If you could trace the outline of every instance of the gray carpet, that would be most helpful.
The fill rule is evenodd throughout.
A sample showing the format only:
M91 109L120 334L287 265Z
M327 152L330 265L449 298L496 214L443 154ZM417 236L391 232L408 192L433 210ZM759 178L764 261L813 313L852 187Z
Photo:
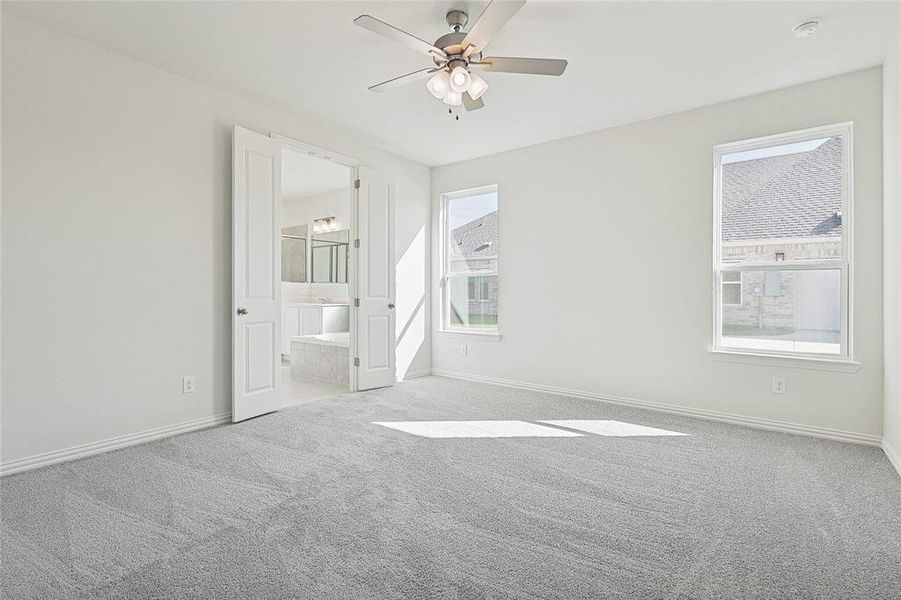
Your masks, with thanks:
M196 432L0 480L3 598L725 598L901 598L901 480L878 449L700 421L580 400L430 377L383 390L317 401L237 425ZM371 424L374 420L613 419L687 433L687 437L601 437L470 439L428 439Z

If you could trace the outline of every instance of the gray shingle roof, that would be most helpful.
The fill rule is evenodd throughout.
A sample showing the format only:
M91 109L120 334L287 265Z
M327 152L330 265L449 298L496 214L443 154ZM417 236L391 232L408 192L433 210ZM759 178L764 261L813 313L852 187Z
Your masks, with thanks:
M828 237L841 235L842 167L841 138L833 137L812 151L724 164L722 170L723 205L722 216L722 238L725 242L778 238Z
M456 228L451 232L455 246L463 257L472 258L488 257L497 255L499 250L498 225L498 211L494 211Z

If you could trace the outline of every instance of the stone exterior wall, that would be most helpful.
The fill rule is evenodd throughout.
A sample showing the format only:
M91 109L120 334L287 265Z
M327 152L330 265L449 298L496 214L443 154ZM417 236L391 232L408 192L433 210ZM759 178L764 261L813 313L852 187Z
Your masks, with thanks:
M798 297L797 290L799 273L788 271L775 272L756 271L742 272L741 305L722 305L724 329L736 326L766 330L794 330L798 323ZM839 258L842 250L840 238L822 238L812 241L770 244L760 243L723 245L722 254L723 264L741 264L745 265L763 262L772 263L780 253L785 261L808 260L821 260Z
M796 323L795 302L795 274L788 272L776 272L770 276L769 283L765 272L743 272L742 276L741 305L723 305L723 324L739 325L764 329L794 329ZM778 295L773 288L777 285L774 281L778 277Z

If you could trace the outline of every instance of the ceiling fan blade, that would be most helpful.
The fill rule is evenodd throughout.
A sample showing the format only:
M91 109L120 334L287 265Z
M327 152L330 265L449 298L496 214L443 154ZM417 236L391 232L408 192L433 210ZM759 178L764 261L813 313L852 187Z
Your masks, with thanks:
M514 0L510 1L492 0L484 10L461 43L462 47L466 49L464 53L466 57L472 54L481 52L495 35L527 1L525 0Z
M362 15L353 20L355 24L363 28L387 38L401 43L417 51L437 56L443 59L447 59L447 54L442 50L433 45L389 24L384 22L369 15Z
M482 98L474 99L470 96L469 92L465 92L462 96L463 105L466 111L472 111L480 109L485 106L484 102Z
M486 57L479 63L469 63L476 66L480 66L492 72L500 72L558 76L564 72L568 64L567 60L560 59L527 58L515 57Z
M433 74L441 70L441 68L427 68L396 77L392 79L371 86L367 89L374 92L379 92L390 91L416 81L428 78Z

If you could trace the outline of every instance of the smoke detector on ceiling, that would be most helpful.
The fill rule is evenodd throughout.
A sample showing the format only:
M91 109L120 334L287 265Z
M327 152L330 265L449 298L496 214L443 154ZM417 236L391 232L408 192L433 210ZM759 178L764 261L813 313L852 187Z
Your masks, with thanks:
M817 30L820 24L819 18L811 18L813 19L808 19L796 25L792 30L794 35L799 38L804 38L813 35Z

